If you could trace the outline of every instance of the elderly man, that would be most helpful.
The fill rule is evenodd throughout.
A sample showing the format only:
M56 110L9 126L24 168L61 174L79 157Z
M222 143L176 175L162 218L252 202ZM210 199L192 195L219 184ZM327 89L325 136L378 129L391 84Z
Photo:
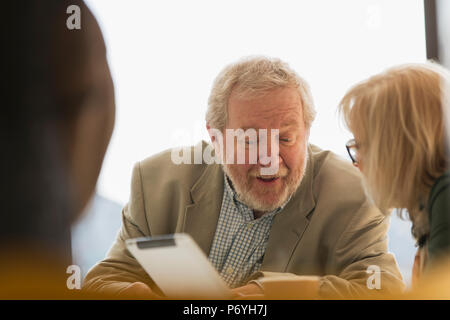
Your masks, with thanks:
M123 211L123 226L105 260L97 264L86 276L84 288L91 290L148 296L155 290L154 283L125 247L124 241L129 238L184 232L192 236L226 282L239 294L255 294L273 288L274 278L298 292L316 287L318 297L353 296L369 292L373 288L386 292L402 289L403 283L393 256L387 252L387 220L366 198L358 171L352 165L333 154L308 143L310 128L315 115L312 99L308 86L287 64L277 59L261 57L250 57L230 65L221 72L214 83L206 116L206 125L213 144L202 143L192 148L192 153L200 149L200 155L205 154L207 148L214 149L217 162L181 163L174 161L174 153L170 151L163 152L138 163L134 168L130 201ZM301 275L317 275L317 286L310 286L310 279ZM251 150L257 150L256 157L252 157ZM244 162L234 160L244 155ZM374 283L370 276L380 277Z

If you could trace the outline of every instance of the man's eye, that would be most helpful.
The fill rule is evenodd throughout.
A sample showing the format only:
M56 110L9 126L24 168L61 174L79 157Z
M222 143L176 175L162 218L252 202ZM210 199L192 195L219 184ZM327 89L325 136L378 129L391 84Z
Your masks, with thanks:
M288 138L283 138L279 140L285 142L289 142L292 140Z

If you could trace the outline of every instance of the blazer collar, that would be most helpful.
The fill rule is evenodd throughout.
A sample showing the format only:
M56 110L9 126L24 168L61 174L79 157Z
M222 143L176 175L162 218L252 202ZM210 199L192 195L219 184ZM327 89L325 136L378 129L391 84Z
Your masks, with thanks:
M183 232L190 234L207 256L209 253L214 236L221 209L224 187L224 175L220 164L214 164L208 165L204 164L205 168L203 173L190 190L191 199L193 203L186 206L185 212ZM209 144L203 141L203 149Z

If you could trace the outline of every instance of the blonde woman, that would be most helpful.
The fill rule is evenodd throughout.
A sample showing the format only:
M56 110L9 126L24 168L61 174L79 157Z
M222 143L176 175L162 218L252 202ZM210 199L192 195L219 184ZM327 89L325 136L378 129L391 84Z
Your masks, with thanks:
M340 102L339 109L346 125L355 137L345 145L353 162L364 175L366 189L374 202L382 211L387 213L396 208L402 216L407 216L413 223L412 232L417 241L419 248L415 261L413 273L413 283L417 277L450 253L450 172L448 166L449 157L444 123L449 106L445 98L449 79L447 70L436 64L412 64L397 66L374 76L358 84L349 90Z

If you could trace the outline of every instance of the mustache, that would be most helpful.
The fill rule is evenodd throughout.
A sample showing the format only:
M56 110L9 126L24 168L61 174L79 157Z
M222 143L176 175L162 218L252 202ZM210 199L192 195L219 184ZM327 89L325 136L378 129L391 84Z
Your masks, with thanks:
M254 178L264 178L268 179L273 178L281 178L286 177L289 173L290 170L286 167L284 166L279 168L277 174L273 175L261 175L260 172L260 168L258 167L253 168L248 172L248 176Z

